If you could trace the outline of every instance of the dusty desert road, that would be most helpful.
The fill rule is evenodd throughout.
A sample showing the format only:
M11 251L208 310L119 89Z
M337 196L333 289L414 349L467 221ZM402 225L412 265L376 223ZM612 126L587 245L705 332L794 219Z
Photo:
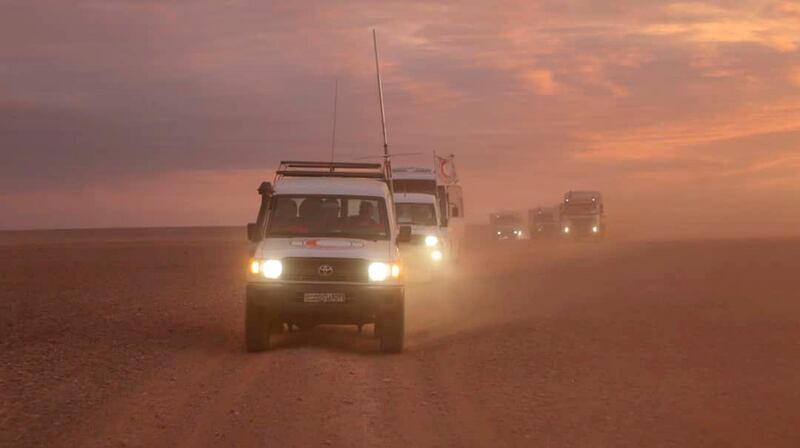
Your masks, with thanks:
M170 446L409 446L682 447L800 447L800 239L564 244L474 245L458 270L440 283L414 283L407 292L408 349L403 355L381 355L368 327L361 336L354 328L326 327L286 336L281 348L269 354L245 354L241 345L246 246L238 230L171 230L14 234L0 235L0 447L59 446Z

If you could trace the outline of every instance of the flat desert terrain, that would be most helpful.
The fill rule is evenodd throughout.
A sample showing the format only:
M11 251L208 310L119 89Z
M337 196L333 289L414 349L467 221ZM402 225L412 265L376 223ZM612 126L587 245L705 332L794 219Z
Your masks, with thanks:
M325 327L285 335L277 351L252 355L243 351L243 312L247 247L243 229L156 229L134 230L0 233L0 447L388 446L697 447L800 447L800 239L706 240L639 242L493 244L475 237L464 260L441 279L415 279L407 289L407 351L400 355L382 355L369 327L360 335L354 327Z

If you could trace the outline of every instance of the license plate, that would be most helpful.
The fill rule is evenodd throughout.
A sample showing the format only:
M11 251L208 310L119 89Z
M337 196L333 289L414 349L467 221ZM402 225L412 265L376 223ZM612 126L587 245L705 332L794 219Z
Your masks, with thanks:
M309 303L344 303L346 298L344 293L329 293L304 293L304 302Z

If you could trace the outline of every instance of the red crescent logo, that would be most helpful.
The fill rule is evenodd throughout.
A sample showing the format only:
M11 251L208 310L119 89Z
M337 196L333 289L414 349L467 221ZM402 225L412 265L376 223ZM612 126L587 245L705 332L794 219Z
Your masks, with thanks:
M439 160L440 168L440 172L443 177L447 178L451 177L450 176L446 169L448 163L448 159L441 159Z

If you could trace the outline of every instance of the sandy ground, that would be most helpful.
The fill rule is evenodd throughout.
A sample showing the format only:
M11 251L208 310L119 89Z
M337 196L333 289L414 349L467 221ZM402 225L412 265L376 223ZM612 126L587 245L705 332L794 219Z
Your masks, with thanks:
M401 355L382 355L369 327L360 335L350 327L323 327L285 337L279 350L265 354L245 354L242 348L243 295L247 252L240 231L71 234L4 234L0 240L0 447L56 446L572 446L576 447L667 446L800 446L800 240L641 242L606 242L602 244L474 244L460 267L443 280L414 282L407 290L407 351Z

